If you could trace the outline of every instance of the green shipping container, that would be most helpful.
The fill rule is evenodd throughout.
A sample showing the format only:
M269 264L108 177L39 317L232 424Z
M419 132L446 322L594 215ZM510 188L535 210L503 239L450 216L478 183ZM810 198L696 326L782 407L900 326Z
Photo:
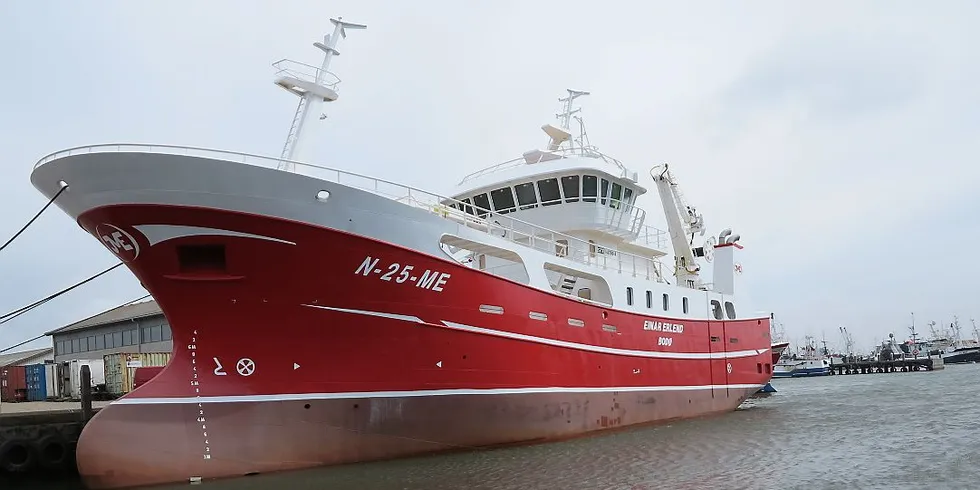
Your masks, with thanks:
M165 367L171 359L171 353L117 353L104 356L106 390L111 394L124 395L133 390L133 382L136 369L140 367Z

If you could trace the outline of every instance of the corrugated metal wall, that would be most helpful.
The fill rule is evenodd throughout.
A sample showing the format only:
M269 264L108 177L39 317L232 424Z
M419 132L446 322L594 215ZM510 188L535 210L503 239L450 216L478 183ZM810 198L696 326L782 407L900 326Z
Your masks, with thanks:
M46 364L34 364L26 366L27 401L47 401L47 376Z
M24 366L6 366L0 368L0 401L7 402L26 401L27 396L26 369Z
M119 353L105 355L105 376L107 393L121 395L131 392L133 388L133 382L136 369L140 367L162 367L167 365L171 358L171 353Z

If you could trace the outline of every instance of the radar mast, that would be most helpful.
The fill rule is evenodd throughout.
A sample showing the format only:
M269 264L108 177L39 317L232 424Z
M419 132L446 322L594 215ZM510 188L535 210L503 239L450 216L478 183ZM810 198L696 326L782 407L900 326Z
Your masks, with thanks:
M314 46L324 52L324 58L319 68L292 60L284 59L272 64L277 69L275 83L284 89L300 97L294 117L281 154L282 160L278 166L280 170L295 172L295 165L292 161L309 162L312 150L311 140L308 136L308 130L314 121L325 119L326 115L321 110L324 103L337 100L336 86L341 80L328 70L332 57L340 54L336 47L341 37L347 39L347 29L367 29L366 25L344 22L341 17L329 19L335 26L333 33L324 36L323 42L313 42Z

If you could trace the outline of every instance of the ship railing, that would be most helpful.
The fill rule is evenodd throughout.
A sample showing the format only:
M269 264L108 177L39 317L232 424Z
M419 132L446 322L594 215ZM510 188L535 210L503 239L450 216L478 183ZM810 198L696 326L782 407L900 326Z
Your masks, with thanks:
M289 77L331 88L335 88L341 82L340 78L333 73L314 66L288 59L283 59L271 64L277 70L275 74L276 78L283 77Z
M649 225L644 224L639 227L637 236L633 241L633 243L658 250L666 250L668 243L668 237L665 231Z
M502 214L416 188L372 177L304 162L292 161L295 166L309 169L317 174L311 176L368 192L429 211L464 226L528 247L576 262L601 269L663 282L662 263L657 259L620 251ZM180 155L214 159L277 169L284 159L239 152L193 147L170 145L103 144L71 148L52 153L40 159L33 168L56 159L79 154L132 152ZM477 215L465 212L466 206L472 207Z
M584 147L562 148L551 150L542 150L535 160L528 161L526 156L523 156L487 167L476 171L463 177L457 185L460 185L468 181L487 175L504 170L515 168L528 164L534 164L554 159L567 158L573 156L582 156L601 159L605 162L610 163L618 167L621 171L620 177L628 177L629 171L625 165L619 160L601 152L594 146L586 146ZM550 156L556 156L559 158L546 158Z

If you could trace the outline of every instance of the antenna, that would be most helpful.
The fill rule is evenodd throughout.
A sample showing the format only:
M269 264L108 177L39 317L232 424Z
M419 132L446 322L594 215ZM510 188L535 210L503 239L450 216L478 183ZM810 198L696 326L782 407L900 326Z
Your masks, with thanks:
M272 64L277 69L275 83L300 98L281 156L282 160L278 166L280 170L295 172L295 165L292 161L309 161L311 151L310 140L306 136L306 130L314 121L324 119L326 115L321 112L322 103L337 100L338 95L335 89L340 79L328 71L332 57L341 54L336 48L340 38L347 39L346 29L367 29L366 25L342 21L342 17L329 19L335 26L333 34L325 35L322 42L314 42L313 46L324 52L324 58L319 68L292 60L284 59Z
M581 96L590 94L589 92L566 89L569 94L568 97L558 99L563 103L562 112L555 115L561 126L557 127L547 124L541 127L549 137L548 148L551 150L556 150L567 141L570 141L570 146L574 147L574 141L571 140L571 135L569 126L572 115L581 111L581 109L572 109L574 99ZM583 136L584 134L584 125L583 127Z
M561 128L568 130L570 123L571 116L576 113L581 111L581 109L572 109L574 99L584 95L590 95L590 92L586 91L579 91L571 89L566 89L570 96L559 99L559 103L564 101L565 105L562 113L558 115L562 125Z

